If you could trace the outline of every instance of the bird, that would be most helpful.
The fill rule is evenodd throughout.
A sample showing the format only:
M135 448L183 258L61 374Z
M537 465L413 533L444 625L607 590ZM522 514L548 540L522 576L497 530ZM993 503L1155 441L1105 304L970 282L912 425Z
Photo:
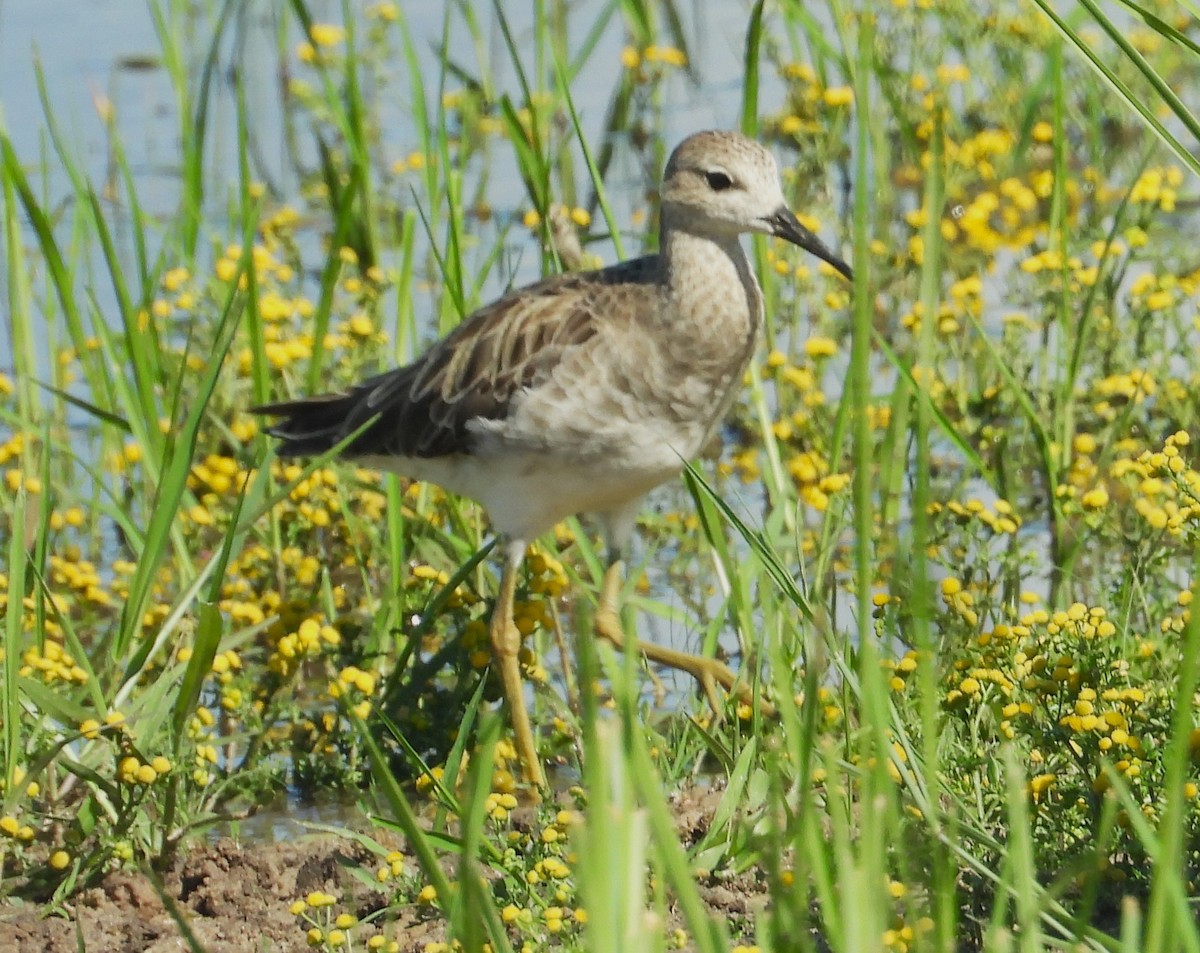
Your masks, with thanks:
M518 658L522 640L513 618L515 588L528 545L567 517L585 513L597 521L607 544L607 563L593 625L596 635L623 652L628 642L618 612L625 556L643 500L650 490L677 477L706 444L730 408L756 347L763 319L763 297L740 235L758 232L796 244L852 281L852 268L797 219L785 200L776 163L767 147L737 132L708 130L683 138L668 158L661 183L658 252L594 270L560 274L510 292L471 314L412 362L365 379L347 391L267 404L251 409L277 419L268 429L280 457L319 456L354 435L340 453L361 465L428 482L481 503L501 544L501 580L489 623L490 642L526 783L545 790L546 780L527 712ZM637 647L649 661L687 672L697 680L715 709L720 705L716 685L734 692L737 676L719 660L638 640Z

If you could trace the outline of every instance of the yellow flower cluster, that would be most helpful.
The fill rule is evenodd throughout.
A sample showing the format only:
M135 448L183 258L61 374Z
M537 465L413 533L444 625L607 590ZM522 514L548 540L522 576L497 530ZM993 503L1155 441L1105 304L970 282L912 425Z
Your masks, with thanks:
M339 673L336 680L329 683L327 691L330 698L347 702L354 715L360 719L366 719L371 711L370 696L374 694L378 678L374 673L365 671L354 665L344 667ZM356 694L363 696L357 702L352 701Z
M547 881L564 881L568 879L572 872L569 866L558 857L550 856L537 861L526 874L526 881L533 886Z
M406 587L410 589L432 589L439 590L448 586L451 578L450 573L426 564L417 564L412 567ZM447 608L453 609L470 608L479 602L477 595L464 583L458 585L452 593L445 597Z
M1146 169L1134 184L1129 193L1129 201L1134 204L1141 204L1156 207L1164 212L1174 212L1176 204L1177 191L1184 181L1183 171L1180 167L1172 165L1163 167L1154 167Z
M0 467L22 456L30 438L24 433L19 431L14 433L6 440L0 444Z
M32 474L26 474L21 468L13 467L4 472L3 486L7 488L10 492L15 493L23 488L28 494L36 494L41 492L41 483L40 478ZM0 466L12 461L19 461L27 448L27 436L19 431L0 444Z
M1099 759L1106 757L1129 782L1141 777L1145 763L1145 749L1138 724L1146 725L1151 699L1146 689L1132 682L1131 662L1119 653L1118 630L1103 607L1076 603L1062 610L1032 609L1012 624L998 624L977 636L972 650L955 660L942 703L950 710L992 708L1000 735L1008 740L1024 739L1033 744L1029 757L1035 771L1026 788L1034 803L1043 803L1054 790L1084 783L1096 793L1102 793L1110 783ZM1044 750L1051 750L1054 764L1048 764ZM1081 780L1080 771L1092 771Z
M884 931L882 938L883 947L896 953L907 953L913 946L916 939L932 931L935 924L932 918L925 916L918 918L911 924L907 922L904 917L898 915L894 919L890 927ZM892 880L889 884L889 892L894 899L899 900L908 894L904 884Z
M816 700L820 706L820 711L823 722L827 727L841 723L845 714L842 708L837 702L837 697L832 689L822 685L817 691ZM805 692L798 692L794 697L794 703L799 708L804 705L806 697Z
M831 471L830 462L821 450L826 436L814 413L827 402L818 375L823 362L838 353L838 342L825 334L807 338L803 346L806 360L797 365L782 351L772 350L765 360L766 376L773 378L780 393L780 404L786 408L772 426L773 435L779 443L784 466L796 485L800 500L817 512L826 511L833 497L849 487L850 475ZM744 483L756 482L761 476L758 444L750 444L737 450L718 467L723 476L736 473ZM873 407L869 409L873 426L887 426L888 410Z
M511 793L500 793L492 791L485 800L485 813L494 821L502 823L508 820L510 813L519 805L516 797Z
M50 554L50 579L55 585L64 586L78 594L85 602L95 606L109 607L113 605L112 595L104 585L94 564L85 559L71 558L75 553L70 552L66 555Z
M240 466L236 459L228 455L209 454L200 462L194 464L189 475L188 486L194 492L210 493L214 495L212 499L202 499L205 504L214 507L220 502L220 498L239 492L244 488L248 475Z
M976 625L978 621L974 596L957 578L948 577L943 579L940 587L942 597L946 604L947 608L959 616L970 626Z
M375 880L380 883L384 883L402 877L405 872L404 857L402 853L396 851L387 853L384 859L384 864L378 867L375 872Z
M347 36L344 28L335 24L319 23L313 23L309 31L309 40L298 43L295 49L296 58L305 64L313 64L322 58L329 50L342 44Z
M191 779L198 788L206 787L213 779L212 768L220 762L217 748L207 740L211 737L217 720L211 710L204 706L199 706L188 724L187 733L189 740L195 744Z
M299 918L302 924L308 927L305 934L308 945L328 949L354 949L358 948L353 932L364 924L352 913L335 913L333 908L338 902L337 896L321 891L314 891L288 905L289 913ZM375 934L366 939L364 946L367 950L399 953L399 943L388 939L382 934ZM399 854L388 854L389 866L380 869L388 873L381 881L389 879Z
M268 669L285 678L294 675L303 659L318 657L328 649L340 645L341 637L336 628L322 623L319 617L310 617L303 620L295 630L287 632L278 637L267 663Z
M951 285L947 299L940 302L937 313L937 329L940 335L949 336L958 333L964 324L963 319L969 316L979 317L983 309L982 297L983 285L978 275L973 275L955 282ZM915 334L919 333L925 310L924 304L918 301L913 303L910 310L901 315L901 324ZM924 219L923 212L910 213L909 220Z
M927 511L932 517L945 513L950 515L961 525L977 523L988 529L991 533L1012 535L1017 533L1021 525L1021 520L1011 503L1002 499L995 500L990 508L978 498L971 498L964 503L954 500L944 503L935 501L927 505Z
M1136 459L1122 458L1114 461L1110 473L1115 480L1123 480L1135 487L1133 506L1135 511L1153 531L1177 537L1195 533L1200 527L1200 475L1189 464L1181 449L1190 445L1190 436L1185 430L1168 435L1160 451L1144 451Z
M554 557L542 552L534 552L527 560L529 598L520 598L515 601L513 613L514 623L524 639L538 630L552 631L557 627L552 604L567 588L567 578L561 563ZM527 676L536 682L544 682L547 676L545 672L527 645L522 647L520 660Z
M6 814L0 817L0 834L19 842L31 842L37 834L31 825L21 823L16 816Z
M55 510L50 513L50 528L57 531L69 527L73 529L80 529L85 527L88 518L83 508L79 506L72 506L63 511Z
M40 648L35 644L26 649L22 654L22 665L17 672L23 677L32 677L36 674L46 685L61 681L70 684L85 684L88 680L87 672L76 661L72 655L63 648L62 644L51 639L47 639Z
M1024 250L1035 244L1048 228L1045 206L1053 190L1053 175L1049 170L1036 168L1000 180L998 171L1008 165L1019 140L1011 130L993 127L980 130L958 141L947 134L943 144L951 184L949 214L938 223L944 241L958 242L989 260L1002 249ZM935 127L933 112L945 109L944 92L926 93L921 106L930 115L916 126L920 140L930 141ZM919 232L925 221L919 212L908 217L914 233L909 240L909 255L919 265L924 255L923 239ZM962 66L943 66L938 68L938 81L943 87L969 79ZM1064 185L1068 200L1068 215L1073 215L1083 198L1079 182L1073 177ZM1051 266L1054 261L1036 256L1022 266L1028 271L1039 271ZM1039 123L1034 126L1034 141L1049 141L1053 133L1048 123ZM920 156L923 167L933 161L930 151ZM928 81L918 74L913 81L922 90Z
M807 64L794 62L783 66L782 74L788 85L787 103L783 111L766 119L765 125L782 136L797 138L803 135L822 134L829 122L836 122L840 113L853 107L855 99L853 87L846 85L825 86L813 68Z
M891 673L888 680L890 689L896 692L903 691L907 686L909 677L917 670L919 662L918 654L914 650L909 650L900 658L895 660L888 658L881 660L881 665Z
M137 757L130 755L119 760L117 773L118 779L127 784L149 786L171 771L172 765L169 759L158 755L147 762L142 762Z
M419 172L426 168L427 160L425 153L418 151L412 151L407 156L394 160L391 166L391 171L397 175L402 175L408 172ZM457 94L447 94L446 101L446 110L458 109L460 105L461 93Z
M33 495L40 494L42 490L42 482L40 478L16 468L11 468L4 472L4 484L10 492L15 493L23 489L28 494Z
M566 591L568 580L562 564L557 558L539 549L533 549L523 565L526 571L524 594L515 599L513 610L514 623L524 640L539 630L554 631L557 625L553 604ZM487 625L482 618L472 618L463 625L459 637L471 665L477 669L486 668L493 661ZM519 658L525 677L536 682L544 682L549 676L527 643L521 647ZM460 585L450 596L448 605L455 608L473 609L482 605L481 599L464 585ZM412 571L415 578L432 581L441 586L449 584L449 574L428 566L416 566Z
M421 774L415 781L415 786L418 791L423 793L435 789L435 783L440 782L444 776L444 768L441 766L435 766L426 773Z
M105 716L103 724L93 718L84 719L79 726L80 733L85 739L92 740L99 738L102 732L107 729L115 730L118 734L127 730L125 715L119 711L110 711Z
M687 59L683 51L669 46L649 45L640 50L633 46L625 46L621 53L621 62L623 67L628 70L638 70L642 65L681 68L687 65Z

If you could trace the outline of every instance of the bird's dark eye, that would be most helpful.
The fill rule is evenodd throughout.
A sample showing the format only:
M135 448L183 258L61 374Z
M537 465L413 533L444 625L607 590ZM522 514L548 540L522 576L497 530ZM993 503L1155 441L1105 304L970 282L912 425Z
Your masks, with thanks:
M710 171L705 174L706 182L713 191L723 191L730 188L733 183L729 175L721 171Z

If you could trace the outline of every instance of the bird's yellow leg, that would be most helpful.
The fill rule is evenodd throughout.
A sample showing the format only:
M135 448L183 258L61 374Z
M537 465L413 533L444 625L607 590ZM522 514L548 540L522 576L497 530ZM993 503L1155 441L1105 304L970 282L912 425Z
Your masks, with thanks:
M546 780L537 751L525 700L518 658L521 645L521 637L513 616L515 586L524 549L522 544L511 551L504 564L499 593L490 621L490 637L494 657L501 676L503 692L507 703L514 732L516 749L527 781L538 788L546 788Z
M638 641L637 648L649 661L683 671L691 675L698 681L715 713L720 712L723 706L717 688L718 684L747 703L753 702L753 694L749 686L741 682L730 668L717 659L678 651L649 642ZM606 571L594 624L596 634L610 643L619 651L626 651L626 638L620 620L618 607L623 568L621 561L614 561ZM772 714L775 708L760 698L759 705L764 714Z

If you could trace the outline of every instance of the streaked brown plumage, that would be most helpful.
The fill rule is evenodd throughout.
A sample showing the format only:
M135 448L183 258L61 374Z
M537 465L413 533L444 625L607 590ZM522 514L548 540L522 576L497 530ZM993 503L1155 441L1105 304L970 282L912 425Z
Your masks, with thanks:
M803 247L850 277L850 269L795 219L783 200L774 159L762 146L734 132L703 132L689 137L672 152L663 181L660 253L596 271L561 275L518 290L477 311L412 364L370 378L346 394L313 397L256 408L283 419L270 429L285 456L320 454L365 427L343 452L363 463L432 482L485 504L495 529L507 540L500 592L491 618L491 638L527 779L541 787L545 783L524 701L517 656L521 639L511 617L516 577L528 542L571 514L589 511L601 521L611 556L595 622L597 634L622 649L625 639L617 613L622 557L644 494L675 475L698 453L732 401L756 344L763 298L738 236L749 231L773 234ZM719 705L716 684L733 690L736 676L719 661L644 643L639 648L648 659L687 671L700 681L714 706Z
M350 456L435 457L472 452L472 438L467 425L474 419L503 420L507 415L512 397L523 390L537 387L559 362L564 351L582 346L595 336L600 322L618 322L628 317L629 290L640 285L648 296L657 295L655 256L642 257L608 269L559 275L518 290L473 313L414 363L368 378L346 394L324 395L260 406L254 411L287 418L269 431L283 440L280 455L302 456L323 453L375 417L375 421L345 449ZM610 300L615 287L620 307Z

